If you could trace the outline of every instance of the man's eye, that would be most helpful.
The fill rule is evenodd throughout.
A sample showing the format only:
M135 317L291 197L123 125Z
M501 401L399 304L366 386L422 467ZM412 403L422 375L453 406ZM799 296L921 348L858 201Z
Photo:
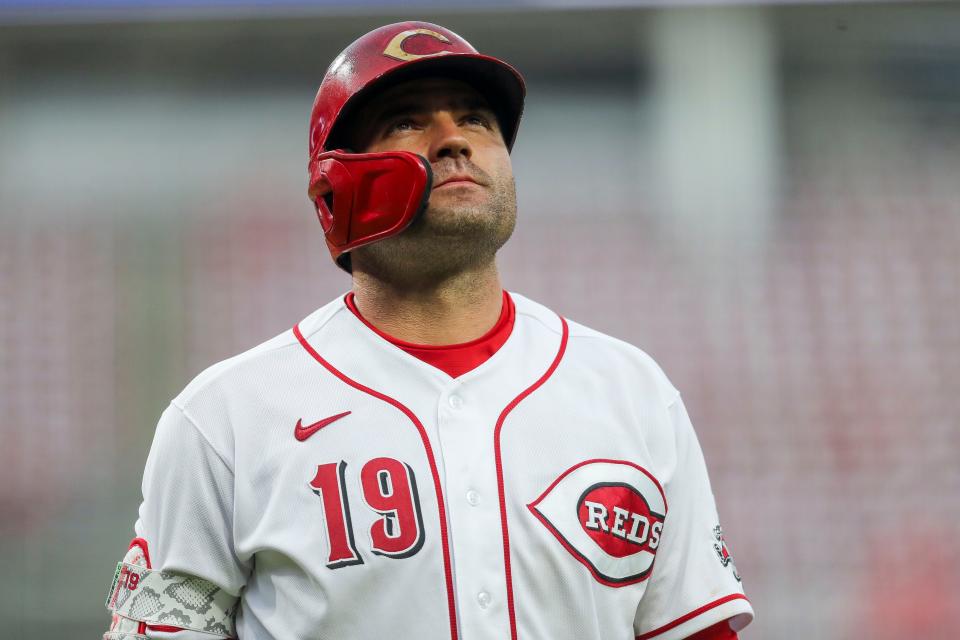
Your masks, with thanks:
M414 128L415 124L412 119L403 119L395 122L388 126L387 130L391 133L408 131Z
M490 128L490 121L487 117L482 114L471 114L466 116L465 120L468 124L481 126L485 128Z

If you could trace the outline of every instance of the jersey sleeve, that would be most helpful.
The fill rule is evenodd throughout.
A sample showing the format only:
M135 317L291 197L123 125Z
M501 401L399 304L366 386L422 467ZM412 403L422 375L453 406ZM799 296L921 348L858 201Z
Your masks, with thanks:
M682 640L727 619L733 631L739 631L753 619L753 610L745 596L738 573L724 541L703 455L681 397L677 396L668 408L675 439L675 467L663 486L668 507L662 534L662 540L650 579L635 616L634 629L638 640Z
M144 543L150 568L195 576L209 582L235 596L239 596L250 568L237 557L234 547L233 522L234 487L232 461L222 450L218 450L181 408L172 403L161 416L145 468L142 487L143 497L135 527L137 538ZM177 631L176 624L149 626L145 629L147 637L192 640L213 636L191 631Z

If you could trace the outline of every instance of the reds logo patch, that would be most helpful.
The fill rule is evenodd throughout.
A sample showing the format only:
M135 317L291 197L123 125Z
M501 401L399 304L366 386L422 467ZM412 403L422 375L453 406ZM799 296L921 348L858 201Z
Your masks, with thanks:
M660 546L667 507L664 493L658 481L645 469L628 461L608 460L591 460L575 465L559 476L538 498L528 505L530 511L578 561L585 565L600 583L617 587L640 582L648 578L652 570L657 550Z

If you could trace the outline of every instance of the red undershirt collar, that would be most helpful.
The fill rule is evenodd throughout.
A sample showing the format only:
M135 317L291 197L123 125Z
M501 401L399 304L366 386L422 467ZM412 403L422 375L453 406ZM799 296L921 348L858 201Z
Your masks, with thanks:
M482 336L471 341L452 345L423 345L411 343L397 339L376 328L361 315L355 303L353 291L345 296L345 305L357 318L378 335L409 354L443 371L453 378L458 377L482 364L498 351L509 338L515 322L515 305L505 289L500 317L492 328Z

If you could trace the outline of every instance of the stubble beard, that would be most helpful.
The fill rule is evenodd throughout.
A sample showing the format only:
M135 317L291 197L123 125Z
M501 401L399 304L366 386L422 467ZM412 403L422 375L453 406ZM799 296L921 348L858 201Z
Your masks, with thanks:
M354 250L351 255L355 271L359 270L379 280L400 287L414 287L437 286L466 272L480 269L494 261L497 252L511 236L516 224L516 193L513 175L491 178L488 198L483 202L457 202L458 198L444 197L450 202L434 203L435 197L421 216L399 235Z

